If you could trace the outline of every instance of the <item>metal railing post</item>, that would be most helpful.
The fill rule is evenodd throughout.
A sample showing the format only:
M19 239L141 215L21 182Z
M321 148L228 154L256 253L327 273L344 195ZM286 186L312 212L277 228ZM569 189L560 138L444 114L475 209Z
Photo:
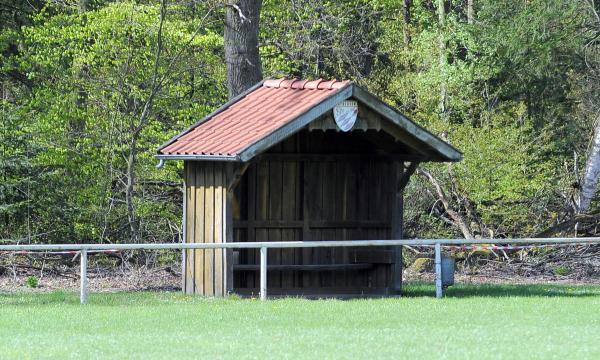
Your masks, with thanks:
M436 241L435 248L435 269L436 275L435 280L436 294L436 298L440 298L443 296L442 277L442 266L441 247L441 243Z
M87 249L82 249L80 253L80 304L86 304L87 302L87 259L88 261L87 254Z
M260 300L266 300L267 296L267 247L261 247L260 250Z

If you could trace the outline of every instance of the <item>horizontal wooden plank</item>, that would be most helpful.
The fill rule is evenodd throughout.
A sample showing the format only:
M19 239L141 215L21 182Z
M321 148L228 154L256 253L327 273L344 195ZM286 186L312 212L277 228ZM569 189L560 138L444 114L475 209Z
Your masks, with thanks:
M308 221L308 228L374 228L387 229L391 227L390 222L380 221L364 220L354 221L350 220L336 221L316 221ZM304 221L300 220L258 220L254 221L234 220L234 228L245 228L249 227L256 228L264 228L266 229L271 228L278 229L276 228L300 229L304 227Z
M409 154L395 154L391 153L385 154L373 154L375 153L365 154L337 153L326 154L328 153L262 153L258 158L265 161L299 161L322 162L355 161L375 161L379 160L396 161L427 161L428 157Z
M372 268L374 264L362 263L354 263L350 264L314 264L274 265L267 265L267 271L330 271L353 270L367 270ZM253 264L238 264L233 266L233 271L259 271L261 266Z
M310 298L325 298L329 297L342 298L348 298L376 296L378 297L389 295L389 289L385 288L373 288L356 286L350 287L331 287L325 286L323 287L291 288L270 288L268 294L269 298L277 297L300 296ZM258 295L258 288L237 288L233 291L240 296L254 296Z
M350 261L356 263L363 263L386 264L390 264L394 263L394 254L393 250L369 249L360 249L356 250L352 250L350 253Z

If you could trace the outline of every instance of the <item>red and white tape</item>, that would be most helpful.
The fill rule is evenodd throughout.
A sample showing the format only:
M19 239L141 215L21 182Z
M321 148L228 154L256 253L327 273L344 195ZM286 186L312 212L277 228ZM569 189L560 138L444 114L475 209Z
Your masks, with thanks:
M75 250L71 250L69 251L0 251L0 253L7 253L19 255L36 254L69 254L76 255L80 253L82 251ZM116 253L121 251L119 250L90 250L89 249L88 254L99 253Z
M538 248L560 247L581 246L589 246L589 243L570 243L566 244L547 244L525 245L442 245L443 248L453 250L518 250ZM416 245L412 247L425 247L432 248L436 245Z

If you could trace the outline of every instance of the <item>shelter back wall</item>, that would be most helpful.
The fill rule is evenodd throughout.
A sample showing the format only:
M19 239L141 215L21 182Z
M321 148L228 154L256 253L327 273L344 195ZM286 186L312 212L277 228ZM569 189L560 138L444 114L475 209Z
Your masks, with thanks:
M275 147L249 167L235 191L233 204L234 232L234 241L275 241L389 239L391 235L391 215L394 196L395 172L391 161L375 157L363 158L343 155L355 153L365 154L365 148L354 138L351 149L337 141L342 134L337 132L305 131L290 138ZM391 251L387 249L324 248L320 249L269 249L269 264L346 264L360 262L373 262L373 269L364 270L324 271L319 272L297 271L269 271L268 284L271 293L279 291L289 294L291 289L296 289L299 293L382 292L390 285L391 275L390 269ZM235 271L234 276L234 289L240 293L255 292L259 284L258 273L254 271ZM259 252L256 250L241 250L239 264L259 264ZM329 158L321 155L333 152L337 155Z

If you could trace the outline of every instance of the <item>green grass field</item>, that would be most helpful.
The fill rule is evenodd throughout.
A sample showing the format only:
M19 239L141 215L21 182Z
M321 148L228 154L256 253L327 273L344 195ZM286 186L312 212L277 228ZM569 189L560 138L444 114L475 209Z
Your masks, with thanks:
M395 299L323 300L286 299L263 302L251 299L204 299L185 296L179 293L137 293L91 294L89 305L79 305L77 293L42 293L0 294L0 359L80 358L161 359L268 358L447 358L456 359L519 358L600 359L600 286L518 285L455 286L448 291L446 299L432 299L433 285L409 285L405 297Z

